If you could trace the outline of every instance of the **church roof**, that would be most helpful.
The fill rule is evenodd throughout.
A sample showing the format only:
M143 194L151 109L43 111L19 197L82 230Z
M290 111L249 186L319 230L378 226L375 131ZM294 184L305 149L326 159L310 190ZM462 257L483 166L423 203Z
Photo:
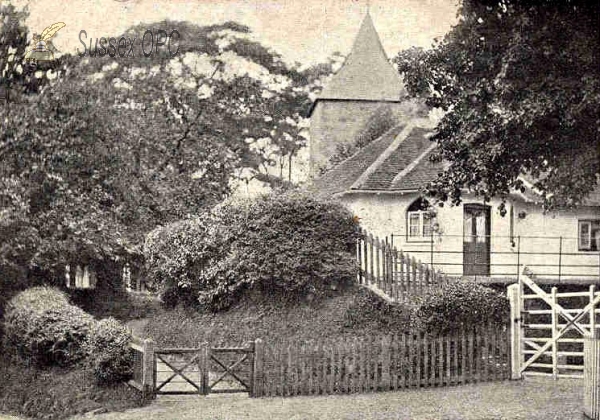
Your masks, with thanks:
M325 197L348 192L401 192L416 191L430 181L434 180L443 168L441 163L433 163L428 159L436 143L429 141L429 136L432 132L430 128L423 128L410 123L396 126L343 162L319 178L315 179L312 185L313 190L320 196Z
M337 100L393 101L397 102L405 91L403 81L395 69L389 62L373 23L370 14L367 12L357 35L352 49L341 68L331 79L316 101L326 99Z
M444 163L432 162L429 158L437 145L428 138L433 132L432 128L422 127L418 124L409 122L397 125L322 176L314 180L310 188L317 195L324 198L336 195L360 192L367 193L400 193L417 192L435 179L444 169ZM528 203L541 204L543 198L532 186L536 181L524 175L520 177L526 182L525 191L512 191L511 195ZM582 204L585 206L600 206L600 185L597 185Z

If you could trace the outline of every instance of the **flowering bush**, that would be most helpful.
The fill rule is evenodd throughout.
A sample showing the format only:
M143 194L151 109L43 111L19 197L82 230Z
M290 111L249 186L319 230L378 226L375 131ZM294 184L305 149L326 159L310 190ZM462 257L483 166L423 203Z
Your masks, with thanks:
M208 248L210 242L207 231L208 230L206 217L196 217L191 219L173 223L164 227L157 228L148 235L145 242L144 251L147 269L147 282L150 287L158 289L164 303L168 306L172 306L181 301L190 302L195 301L198 288L197 280L206 262L212 254Z

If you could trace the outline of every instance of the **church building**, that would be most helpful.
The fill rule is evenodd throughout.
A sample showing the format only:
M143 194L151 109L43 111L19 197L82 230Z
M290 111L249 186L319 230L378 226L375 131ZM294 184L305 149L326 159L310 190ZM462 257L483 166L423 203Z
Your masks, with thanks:
M388 238L397 249L407 252L451 276L475 277L493 281L513 281L525 265L552 281L583 283L598 282L600 278L600 192L597 187L582 207L574 210L564 210L545 213L541 206L541 198L533 186L534 180L523 177L525 192L515 191L510 195L508 214L502 216L498 210L499 200L485 201L465 192L461 206L432 206L422 192L425 185L443 171L443 164L430 162L429 157L437 145L429 139L435 129L436 123L419 100L409 98L401 77L389 61L380 41L371 16L367 13L345 62L312 105L310 113L310 164L311 188L318 196L340 199L359 219L363 227L380 238ZM357 136L383 113L393 122L382 134L357 147ZM342 149L351 151L332 165L331 160Z

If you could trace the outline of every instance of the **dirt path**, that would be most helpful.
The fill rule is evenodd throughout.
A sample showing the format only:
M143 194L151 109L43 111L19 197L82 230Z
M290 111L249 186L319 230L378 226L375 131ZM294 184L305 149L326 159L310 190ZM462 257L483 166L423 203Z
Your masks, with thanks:
M126 326L132 331L133 335L143 338L144 338L144 334L143 332L145 327L148 322L148 319L140 319L132 320L127 322Z
M92 417L98 420L143 420L147 419L188 420L231 420L244 419L295 420L306 419L357 420L362 419L405 420L580 420L582 407L582 381L563 379L556 381L535 378L522 381L480 384L446 388L338 396L253 399L238 395L223 395L204 397L160 397L150 406L121 413L109 413Z

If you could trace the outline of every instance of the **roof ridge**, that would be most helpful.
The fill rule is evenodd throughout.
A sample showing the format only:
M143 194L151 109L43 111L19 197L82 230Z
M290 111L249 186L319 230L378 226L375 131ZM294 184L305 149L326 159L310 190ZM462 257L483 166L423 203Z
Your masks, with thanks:
M358 154L362 152L363 150L381 139L394 130L403 125L404 124L398 123L387 130L371 142L367 143L364 147L359 148L351 155L337 164L336 164L334 168L339 166L345 163L353 158Z
M408 122L406 125L390 145L359 177L350 187L350 189L355 189L359 188L362 183L392 154L409 135L415 127L412 122Z
M390 184L391 188L392 187L396 186L399 181L409 173L415 169L420 163L437 145L436 143L433 143L420 155L402 170L393 178Z

